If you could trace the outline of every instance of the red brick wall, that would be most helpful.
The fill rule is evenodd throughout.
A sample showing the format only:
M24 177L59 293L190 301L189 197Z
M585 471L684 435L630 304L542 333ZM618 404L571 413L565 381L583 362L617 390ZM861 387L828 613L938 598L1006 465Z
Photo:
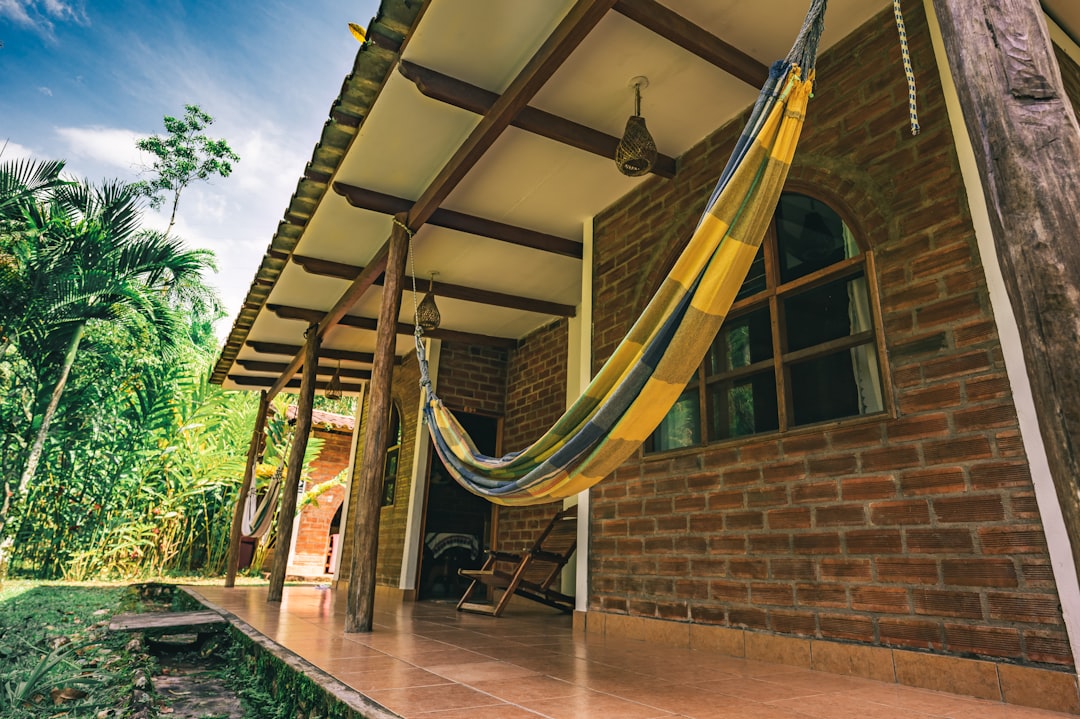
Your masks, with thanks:
M593 490L590 609L939 652L1072 666L1072 661L958 167L923 12L918 4L908 7L908 29L918 83L922 134L912 139L908 130L907 94L891 12L883 12L824 56L791 180L835 205L875 250L896 416L865 419L630 461ZM684 155L674 181L652 178L596 221L595 354L599 363L608 356L670 264L672 253L655 248L684 242L742 125L727 126Z
M499 348L463 345L447 342L441 346L438 374L437 393L447 406L454 409L499 416L503 415L506 404L507 351Z
M532 333L508 357L506 408L503 436L503 450L510 451L522 449L537 439L559 419L566 407L568 322L560 320ZM519 551L529 546L562 504L556 503L529 507L498 507L495 546L504 551Z
M343 486L327 490L317 498L318 505L301 509L292 566L322 567L329 550L329 529L334 515L344 498L345 490ZM324 441L318 457L310 464L310 479L307 483L307 490L332 479L347 468L350 454L351 434L340 431L330 431L317 428L312 435Z
M394 505L381 508L379 531L379 544L376 573L376 580L379 585L399 587L405 541L412 473L412 468L417 431L417 410L420 396L419 379L419 368L415 355L408 354L401 365L394 366L391 395L399 410L403 428L403 437L399 457ZM347 521L350 525L357 518L357 510L360 461L357 460L352 479L352 490ZM339 579L348 580L351 575L352 548L350 542L343 543ZM365 395L365 404L358 436L356 457L363 457L364 433L368 417L368 400L371 395Z

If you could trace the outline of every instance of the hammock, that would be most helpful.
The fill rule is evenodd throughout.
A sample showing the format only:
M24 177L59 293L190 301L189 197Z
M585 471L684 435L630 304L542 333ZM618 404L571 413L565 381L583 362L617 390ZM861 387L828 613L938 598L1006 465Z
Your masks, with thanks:
M580 397L544 436L522 451L496 458L481 454L458 421L437 396L431 384L419 326L415 337L425 398L424 414L436 451L452 475L467 490L502 505L532 505L558 500L588 489L620 466L658 426L696 371L720 327L756 255L783 188L801 129L813 80L816 49L822 30L826 0L813 0L805 22L787 58L774 64L746 125L686 248L637 321Z
M256 469L252 466L252 481L245 502L241 526L241 531L244 536L256 538L262 538L270 528L278 506L278 500L289 453L288 448L283 453L280 461L260 501L256 496L254 477ZM286 438L285 447L291 448L291 434Z

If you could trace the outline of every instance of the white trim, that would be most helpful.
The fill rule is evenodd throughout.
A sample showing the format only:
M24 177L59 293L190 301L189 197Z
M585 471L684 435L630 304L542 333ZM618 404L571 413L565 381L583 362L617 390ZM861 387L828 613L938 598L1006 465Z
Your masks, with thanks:
M332 569L334 580L338 579L340 569L341 559L344 553L348 525L347 523L353 483L354 469L361 429L364 401L368 382L362 382L358 393L350 451L346 477L345 494L342 505L342 514L339 523L339 548L335 560L335 565Z
M424 420L424 392L421 388L420 398L418 403L408 511L399 584L399 589L410 590L416 587L418 579L419 564L418 560L422 541L420 534L423 521L424 498L427 486L427 470L431 448ZM429 375L434 389L437 382L441 344L439 340L427 339L427 356L429 364Z
M1019 422L1020 431L1032 476L1037 504L1041 516L1066 629L1074 658L1080 658L1080 588L1064 519L1050 472L1045 448L1039 428L1039 419L1026 369L1019 330L1005 286L994 243L987 204L977 167L973 147L964 122L959 98L950 72L939 25L930 0L924 0L924 4L961 171L968 198L975 233Z
M1052 41L1056 44L1076 63L1080 66L1080 47L1051 17L1044 15Z
M594 219L590 218L584 223L582 236L583 252L581 271L581 300L574 317L569 320L568 327L567 407L571 405L587 387L592 376L593 277ZM577 545L572 567L567 568L574 572L575 602L575 611L587 612L589 598L588 567L590 503L589 489L575 496L578 508Z

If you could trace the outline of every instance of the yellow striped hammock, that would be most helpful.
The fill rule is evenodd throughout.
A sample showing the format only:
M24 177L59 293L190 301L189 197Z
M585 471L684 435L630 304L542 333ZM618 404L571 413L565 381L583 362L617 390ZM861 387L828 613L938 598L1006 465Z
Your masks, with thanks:
M774 64L747 123L688 244L637 321L582 394L552 428L529 447L499 458L483 455L432 389L420 327L416 332L426 422L437 453L456 480L469 491L502 505L529 505L555 501L588 489L620 466L658 426L696 371L723 321L751 265L779 199L796 148L812 86L817 45L822 31L826 0L814 0L789 56Z

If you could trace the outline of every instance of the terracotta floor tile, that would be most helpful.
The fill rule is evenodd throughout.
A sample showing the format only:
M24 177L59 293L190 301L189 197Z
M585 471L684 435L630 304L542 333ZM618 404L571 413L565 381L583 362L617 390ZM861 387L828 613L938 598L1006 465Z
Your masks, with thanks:
M356 690L370 695L369 690L399 689L438 686L458 686L445 678L422 669L415 667L382 669L354 672L334 672L335 677Z
M416 719L544 719L543 716L520 707L507 704L498 704L484 707L475 707L422 713L410 715Z
M622 719L653 719L661 717L675 717L674 713L622 699L606 694L595 692L584 693L555 699L521 703L525 708L556 719L578 719L584 717L608 717Z
M518 602L501 619L458 613L451 602L377 603L372 633L344 634L344 604L333 591L288 585L281 605L265 603L265 587L200 587L195 590L217 606L225 608L274 641L406 719L810 719L1066 719L1066 715L933 691L724 656L710 652L574 632L568 616L534 611L527 602Z
M742 677L743 678L727 679L698 683L693 685L703 690L764 703L787 699L817 695L823 693L810 687L796 686L786 686L780 683L763 681L759 679Z
M463 709L506 704L491 696L458 684L445 684L437 686L416 687L404 689L391 689L364 691L365 695L387 708L408 718L424 712L445 711L455 709Z
M531 701L541 701L585 693L589 691L583 687L550 677L539 675L533 675L509 680L485 681L476 682L471 686L505 701L518 704Z
M425 665L429 671L457 682L472 685L483 681L506 680L539 675L535 671L509 663L498 661L460 663L441 665Z

